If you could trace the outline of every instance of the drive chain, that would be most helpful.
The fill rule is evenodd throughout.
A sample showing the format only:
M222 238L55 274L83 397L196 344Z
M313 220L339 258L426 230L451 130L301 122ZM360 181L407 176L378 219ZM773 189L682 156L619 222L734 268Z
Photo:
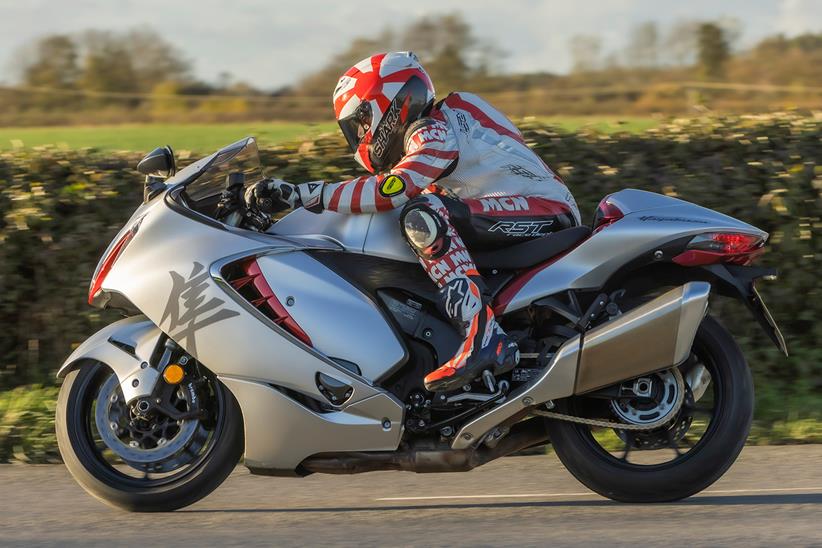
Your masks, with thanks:
M677 398L671 411L661 418L651 423L645 424L629 424L618 422L578 417L550 411L540 410L533 410L532 414L553 419L577 423L595 427L634 431L652 430L668 423L677 415L685 399L685 383L678 366L671 369L676 379L677 391Z

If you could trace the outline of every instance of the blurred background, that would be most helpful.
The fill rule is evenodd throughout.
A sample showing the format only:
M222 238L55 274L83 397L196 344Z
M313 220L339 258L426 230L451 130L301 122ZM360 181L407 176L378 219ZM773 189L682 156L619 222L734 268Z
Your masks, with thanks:
M772 233L768 251L760 261L781 270L781 279L760 288L787 338L792 357L784 359L739 305L717 301L714 310L739 339L755 374L758 399L752 443L822 442L822 294L819 274L822 197L822 3L812 0L692 0L683 4L645 0L539 0L462 2L423 0L406 3L235 0L229 3L206 0L73 0L0 0L0 461L42 462L57 459L52 428L57 368L73 347L114 317L86 306L88 282L101 252L142 199L141 178L133 169L141 155L159 145L172 144L182 165L249 134L258 137L267 171L287 180L340 180L358 173L334 125L330 96L339 75L356 61L381 50L415 50L431 74L440 97L454 90L477 92L517 122L530 145L565 179L589 219L597 202L608 193L626 187L646 189L693 201L745 220Z

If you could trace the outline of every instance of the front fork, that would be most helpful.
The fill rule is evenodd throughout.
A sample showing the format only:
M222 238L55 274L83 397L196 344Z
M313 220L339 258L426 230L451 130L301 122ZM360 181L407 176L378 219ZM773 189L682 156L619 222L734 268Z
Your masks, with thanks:
M57 376L61 379L70 371L88 362L99 362L105 364L116 374L126 402L130 402L151 397L159 381L163 368L152 366L153 362L165 366L162 361L167 349L162 346L165 336L158 327L144 316L139 315L123 319L106 326L81 344L69 357L58 371Z

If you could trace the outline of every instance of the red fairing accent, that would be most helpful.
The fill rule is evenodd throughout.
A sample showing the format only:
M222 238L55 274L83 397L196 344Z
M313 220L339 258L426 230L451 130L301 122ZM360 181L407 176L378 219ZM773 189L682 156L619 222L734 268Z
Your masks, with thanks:
M250 259L241 265L247 276L230 281L231 285L237 290L251 284L259 295L259 298L251 300L251 304L262 311L278 325L282 327L299 340L309 346L313 346L310 338L289 314L284 306L279 301L263 275L256 259Z
M493 304L493 311L496 317L501 317L507 307L519 291L532 279L540 272L547 268L573 250L570 249L565 252L535 266L523 271L512 280L495 296Z
M541 197L507 196L489 197L463 200L473 215L495 216L496 215L532 217L547 217L565 215L572 215L571 211L566 202L560 202Z
M98 271L95 273L91 283L88 295L88 303L93 304L94 299L100 291L105 279L116 261L136 234L140 224L141 220L128 230L112 248L108 254L103 260Z

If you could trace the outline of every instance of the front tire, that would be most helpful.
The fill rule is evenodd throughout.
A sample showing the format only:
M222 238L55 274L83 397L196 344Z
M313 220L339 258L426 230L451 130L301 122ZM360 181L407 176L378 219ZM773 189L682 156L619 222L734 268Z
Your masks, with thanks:
M723 475L736 459L744 445L751 427L754 403L754 393L752 377L741 350L729 332L714 318L706 316L696 335L692 353L701 359L710 369L716 401L714 414L706 431L690 450L668 463L651 465L630 464L625 458L618 458L599 445L587 426L559 420L549 420L547 426L551 441L561 462L585 486L605 497L624 502L668 502L688 497L705 489ZM560 411L571 414L574 401L561 402Z
M89 414L98 403L95 399L101 387L113 373L104 363L89 362L70 372L65 379L59 394L56 412L56 430L58 445L65 464L72 475L87 492L105 503L121 509L137 512L160 512L171 511L190 505L208 495L222 483L232 471L241 457L243 449L243 428L240 408L231 393L216 378L211 379L215 400L220 402L220 409L216 410L210 432L208 445L179 472L152 479L147 471L142 479L123 472L129 468L121 463L112 463L106 457L107 452L93 434L93 413L90 420Z

